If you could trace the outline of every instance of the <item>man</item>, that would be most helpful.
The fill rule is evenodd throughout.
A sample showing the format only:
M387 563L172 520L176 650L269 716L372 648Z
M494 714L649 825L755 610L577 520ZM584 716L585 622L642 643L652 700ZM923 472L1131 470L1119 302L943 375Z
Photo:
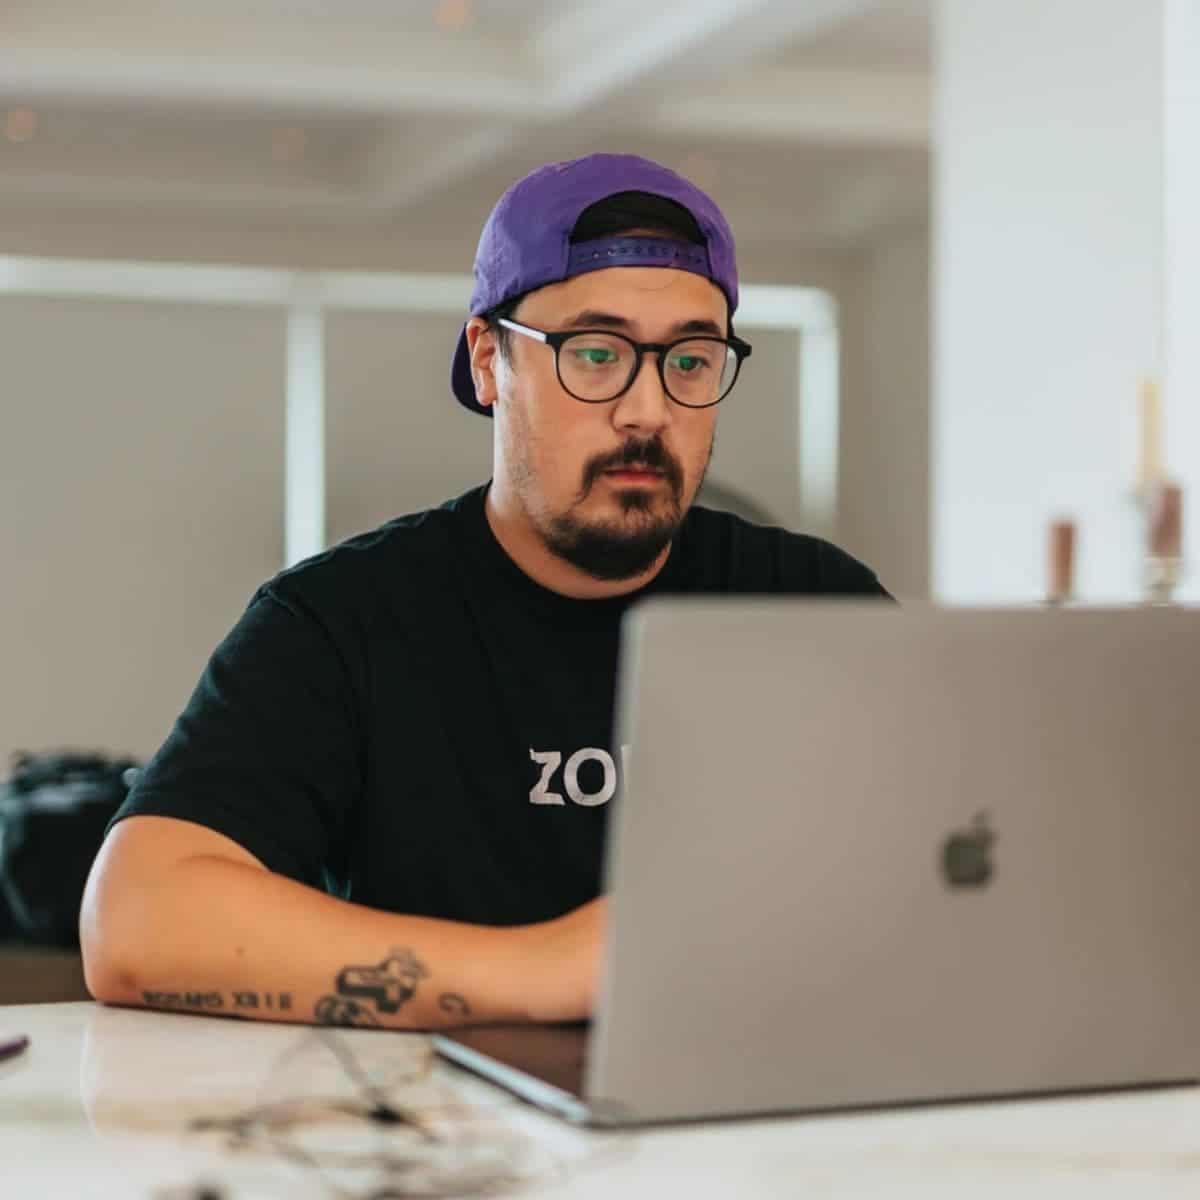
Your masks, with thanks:
M537 169L502 196L484 228L475 262L476 289L452 366L452 392L467 409L494 418L493 480L436 509L400 518L281 574L262 588L211 660L188 706L116 819L89 879L81 926L88 986L101 1001L284 1020L426 1028L469 1021L581 1019L591 1014L606 909L598 891L607 806L618 788L621 755L610 753L619 618L636 598L658 592L884 593L871 571L827 543L692 506L712 452L716 406L730 391L751 348L732 333L738 287L732 234L713 202L675 173L635 156L596 155Z

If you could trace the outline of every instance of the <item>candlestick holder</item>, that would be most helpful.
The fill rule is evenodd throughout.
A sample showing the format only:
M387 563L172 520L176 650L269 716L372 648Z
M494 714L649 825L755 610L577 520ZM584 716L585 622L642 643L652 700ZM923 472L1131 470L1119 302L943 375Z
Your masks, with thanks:
M1183 575L1182 546L1182 488L1176 483L1163 483L1151 497L1147 506L1147 551L1144 570L1144 583L1147 604L1157 606L1171 604Z
M1174 603L1174 595L1183 577L1183 563L1180 557L1164 557L1148 555L1145 562L1144 581L1146 603L1151 606L1166 606Z

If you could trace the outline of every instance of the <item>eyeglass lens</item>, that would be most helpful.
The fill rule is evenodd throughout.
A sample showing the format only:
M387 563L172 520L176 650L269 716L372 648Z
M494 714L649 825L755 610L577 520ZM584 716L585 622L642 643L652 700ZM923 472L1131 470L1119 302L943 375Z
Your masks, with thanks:
M586 332L567 338L560 347L558 358L559 374L564 387L579 399L595 401L612 399L625 390L637 368L637 352L631 343L616 335ZM682 405L705 406L718 401L729 391L737 375L738 359L731 345L716 339L699 338L673 344L663 357L662 372L668 393Z

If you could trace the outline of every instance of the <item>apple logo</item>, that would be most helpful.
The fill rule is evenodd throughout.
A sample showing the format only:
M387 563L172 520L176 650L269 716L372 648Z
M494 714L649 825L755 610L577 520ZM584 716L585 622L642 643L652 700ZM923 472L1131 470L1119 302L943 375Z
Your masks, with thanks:
M942 853L942 870L947 883L952 887L981 887L989 881L993 873L991 850L996 838L988 826L986 813L979 813L969 829L952 833L944 843Z

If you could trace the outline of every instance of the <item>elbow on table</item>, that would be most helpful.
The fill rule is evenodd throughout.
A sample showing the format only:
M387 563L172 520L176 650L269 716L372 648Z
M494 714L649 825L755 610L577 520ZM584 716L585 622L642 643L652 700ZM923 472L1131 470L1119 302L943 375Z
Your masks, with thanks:
M122 915L133 898L128 895L129 887L106 870L102 855L93 866L84 893L80 912L79 935L84 981L88 991L96 1001L113 1004L130 1003L139 993L139 957L134 939L127 932L128 922Z
M125 1005L136 1002L140 992L137 976L135 972L104 957L84 952L83 969L85 986L95 1001L111 1005Z

